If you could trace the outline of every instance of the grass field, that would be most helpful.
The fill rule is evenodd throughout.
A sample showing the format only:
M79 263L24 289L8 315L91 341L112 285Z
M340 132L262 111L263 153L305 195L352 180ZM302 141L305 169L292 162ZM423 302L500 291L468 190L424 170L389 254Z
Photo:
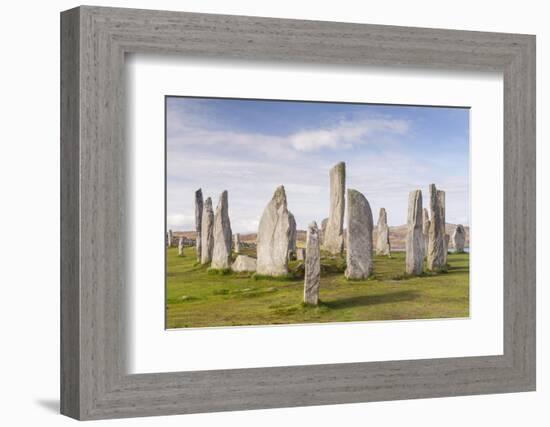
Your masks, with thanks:
M203 327L271 324L286 324L407 319L452 318L469 316L469 254L448 254L448 272L437 274L428 274L418 277L408 277L404 275L404 252L393 253L392 258L375 256L373 277L363 281L347 281L343 274L345 259L323 256L320 296L321 304L317 307L303 306L303 269L298 261L291 262L291 277L283 279L258 278L251 274L211 274L206 266L196 264L195 247L187 247L182 258L178 256L176 247L167 249L166 328Z

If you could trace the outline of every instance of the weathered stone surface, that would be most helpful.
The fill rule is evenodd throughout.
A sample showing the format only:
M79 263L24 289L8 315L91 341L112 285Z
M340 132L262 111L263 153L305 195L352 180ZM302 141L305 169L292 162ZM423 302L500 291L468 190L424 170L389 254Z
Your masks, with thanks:
M351 279L366 279L372 273L373 267L373 223L372 212L369 203L363 194L350 188L347 193L348 206L347 221L347 267L345 273L346 278Z
M326 230L328 222L328 218L324 218L321 222L321 230L320 232L321 244L324 245L324 237L326 233Z
M297 230L296 223L294 215L290 212L289 213L290 234L289 241L289 260L293 260L296 259L296 246Z
M216 269L229 269L231 265L232 234L228 210L228 191L223 191L219 199L215 214L213 231L214 243L212 257L211 268Z
M427 261L427 268L431 271L436 271L444 267L446 263L445 238L445 192L436 189L435 184L430 184L430 209L431 213L430 218Z
M252 272L256 271L256 259L249 256L243 255L238 255L231 267L232 270L236 272Z
M167 233L167 247L172 247L173 243L173 233L171 229L169 229Z
M426 257L428 252L429 230L430 224L429 213L427 208L423 208L423 225L422 230L424 242L424 256Z
M202 250L201 247L202 243L201 238L202 224L203 200L202 189L199 188L195 193L195 222L196 240L195 238L196 244L196 251L197 261L201 261L201 254Z
M344 245L343 226L345 206L345 162L340 162L330 170L330 206L328 223L324 235L324 249L333 254L342 254Z
M212 206L212 202L210 196L204 202L202 218L201 231L201 263L206 264L211 262L214 243L213 232L214 218L214 214Z
M284 186L279 186L274 193L273 197L264 210L259 225L257 236L257 273L261 275L267 275L276 276L288 274L288 253L290 242L290 237L291 229L286 196Z
M449 234L445 234L444 239L444 263L447 264L448 250L449 250L450 236Z
M180 237L178 241L178 256L183 256L184 254L184 238L182 237Z
M301 261L305 260L306 252L304 248L297 248L296 252L296 256L297 260L301 260Z
M423 271L424 249L422 205L422 194L421 190L416 190L409 193L407 224L406 249L406 263L405 270L407 274L416 275L420 275Z
M241 247L240 234L238 233L234 234L233 245L234 252L239 253L241 252Z
M391 249L389 237L389 228L387 222L387 214L385 208L381 208L379 212L379 216L377 226L376 254L380 255L384 255L391 256Z
M305 273L304 286L304 303L314 305L318 305L319 301L320 275L320 239L318 227L315 221L308 226L306 241Z
M464 227L460 224L458 225L457 225L452 235L451 242L455 250L455 252L460 253L464 252L464 248L466 236L466 233Z

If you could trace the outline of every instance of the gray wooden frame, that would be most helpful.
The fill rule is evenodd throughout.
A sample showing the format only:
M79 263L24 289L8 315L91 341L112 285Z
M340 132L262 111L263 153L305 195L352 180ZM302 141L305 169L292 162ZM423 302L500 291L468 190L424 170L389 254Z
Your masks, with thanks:
M172 12L92 7L84 6L61 13L61 412L78 420L299 406L535 390L535 36L492 33ZM129 52L175 54L191 57L237 58L349 65L371 65L412 66L456 70L490 70L504 73L504 355L436 359L128 375L125 369L126 191L124 121L124 57Z

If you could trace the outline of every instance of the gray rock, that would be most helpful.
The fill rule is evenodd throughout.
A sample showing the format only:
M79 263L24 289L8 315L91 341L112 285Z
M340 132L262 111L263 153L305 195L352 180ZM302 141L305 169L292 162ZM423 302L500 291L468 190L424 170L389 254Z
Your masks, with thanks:
M241 252L241 247L240 234L238 233L237 232L234 236L233 242L234 248L234 252L239 253Z
M236 272L256 272L256 259L249 256L243 255L238 255L232 265L231 269Z
M348 206L347 221L347 267L345 273L346 278L351 279L366 279L372 273L373 267L373 223L372 212L369 203L363 194L350 188L347 193Z
M304 248L297 248L296 251L296 258L301 261L305 260L306 252Z
M201 254L202 250L201 245L202 243L201 238L202 222L203 204L203 200L202 189L198 189L195 193L195 223L196 239L195 237L196 245L196 251L197 261L201 261Z
M202 218L201 229L201 263L206 264L211 262L214 243L213 233L214 215L211 198L209 196L204 202Z
M316 222L312 222L308 227L306 241L305 273L304 286L304 303L312 305L318 305L319 301L320 275L320 240L319 231Z
M406 263L405 270L407 274L416 275L420 275L423 271L424 249L423 226L422 194L421 190L416 190L409 193L407 224L406 247Z
M219 199L215 214L214 221L213 232L214 242L211 265L211 268L216 269L229 269L231 265L232 234L228 210L228 191L223 191Z
M457 225L452 235L451 240L452 245L457 253L463 253L464 251L465 239L466 241L466 235L464 227L460 224L458 225Z
M424 256L426 257L428 252L429 230L430 224L429 213L427 208L423 208L423 224L422 228L424 243Z
M172 247L173 241L173 233L171 229L169 229L167 233L167 246L168 248Z
M296 259L296 246L297 230L295 218L293 214L289 211L290 236L289 241L289 260L293 260Z
M290 242L291 229L286 196L284 186L279 186L274 193L273 197L264 210L259 225L257 236L257 274L264 275L279 276L288 274L288 253Z
M427 261L427 269L431 271L436 271L444 267L446 263L445 238L445 192L436 189L435 184L430 184L430 209L431 213L430 218Z
M324 237L326 233L326 230L328 222L328 218L324 218L321 222L321 230L320 232L321 244L324 245Z
M345 207L345 162L340 162L330 170L330 206L328 223L324 235L324 249L333 254L341 254L343 251L344 243L343 226Z
M391 249L389 237L389 228L387 222L387 214L385 208L381 208L379 212L379 217L377 225L377 230L376 253L379 255L384 255L391 256Z
M180 237L178 241L178 256L184 256L184 238L182 237Z
M450 240L450 235L446 234L445 234L444 239L444 264L447 264L448 253Z

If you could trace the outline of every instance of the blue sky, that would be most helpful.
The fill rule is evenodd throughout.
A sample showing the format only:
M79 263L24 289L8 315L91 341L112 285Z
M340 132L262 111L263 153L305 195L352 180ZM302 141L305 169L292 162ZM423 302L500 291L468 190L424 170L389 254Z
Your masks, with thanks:
M446 192L447 222L469 225L469 110L464 108L395 106L358 104L168 97L167 105L167 226L174 230L192 230L194 221L194 191L202 187L204 197L212 197L214 208L222 191L228 189L230 218L234 232L255 232L262 212L278 185L285 185L289 209L295 215L299 229L304 229L313 219L319 222L329 214L329 169L340 160L346 162L347 186L362 192L369 201L376 222L379 208L386 207L389 225L400 225L406 222L408 192L417 189L423 190L424 207L427 207L428 186L431 182Z

